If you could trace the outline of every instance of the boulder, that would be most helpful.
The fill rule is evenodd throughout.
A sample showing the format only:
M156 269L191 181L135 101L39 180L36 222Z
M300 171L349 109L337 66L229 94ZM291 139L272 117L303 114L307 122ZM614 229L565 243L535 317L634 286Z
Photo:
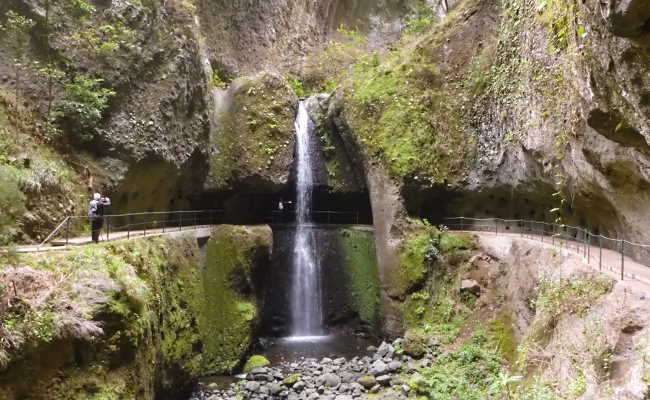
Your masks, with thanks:
M466 279L461 282L460 291L462 292L468 292L473 294L479 296L481 292L481 288L478 282L474 280L470 279Z
M365 376L360 377L357 381L360 385L367 389L369 389L376 385L376 378L373 376L369 375L365 375Z
M404 352L414 358L420 358L426 354L427 350L426 342L427 340L425 336L416 332L412 330L408 330L405 334L404 339Z

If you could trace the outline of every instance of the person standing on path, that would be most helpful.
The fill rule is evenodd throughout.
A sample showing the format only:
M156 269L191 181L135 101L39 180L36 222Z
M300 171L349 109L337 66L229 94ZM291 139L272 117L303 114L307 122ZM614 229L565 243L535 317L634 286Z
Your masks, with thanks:
M88 216L90 217L91 222L92 242L98 243L101 230L103 226L104 218L104 208L111 205L110 199L107 197L105 197L98 193L94 193L93 200L90 201L89 206Z

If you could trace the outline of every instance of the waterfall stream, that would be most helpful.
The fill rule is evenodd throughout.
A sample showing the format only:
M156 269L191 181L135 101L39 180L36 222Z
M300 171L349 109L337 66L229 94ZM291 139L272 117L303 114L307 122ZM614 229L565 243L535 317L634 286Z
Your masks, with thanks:
M296 139L297 176L296 183L296 218L297 224L294 241L292 285L290 302L291 306L291 336L296 337L320 336L324 333L323 326L321 281L320 275L321 271L320 264L315 246L315 237L311 225L312 193L314 184L311 152L312 136L314 126L309 114L306 102L301 101L295 123Z

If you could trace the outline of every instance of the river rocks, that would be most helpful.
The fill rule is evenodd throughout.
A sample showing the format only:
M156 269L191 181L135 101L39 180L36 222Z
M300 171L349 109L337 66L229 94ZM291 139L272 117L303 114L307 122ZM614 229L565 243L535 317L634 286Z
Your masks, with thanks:
M396 374L401 374L402 366L413 361L411 357L395 351L395 342L391 343L383 342L372 355L347 359L342 357L334 359L326 357L320 359L306 358L289 363L282 363L276 366L256 367L245 375L245 379L226 390L217 390L211 389L209 395L225 399L235 398L268 400L272 399L293 400L353 400L363 398L365 394L377 394L378 398L406 399L402 385L404 380ZM208 399L207 395L193 399Z
M382 375L388 371L388 367L382 360L378 360L373 363L371 368L370 370L370 374L375 376Z

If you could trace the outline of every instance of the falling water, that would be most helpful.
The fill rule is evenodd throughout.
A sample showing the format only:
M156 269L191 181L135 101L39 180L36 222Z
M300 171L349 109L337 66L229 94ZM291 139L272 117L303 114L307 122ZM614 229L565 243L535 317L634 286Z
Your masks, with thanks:
M297 218L297 225L295 234L293 258L293 278L291 296L291 335L297 337L314 336L323 335L323 321L321 301L320 265L315 248L315 241L314 232L310 226L312 202L313 178L313 169L311 155L311 142L310 137L314 128L308 112L306 102L300 102L298 114L295 122L296 138L297 178L296 188L297 196L296 206Z

